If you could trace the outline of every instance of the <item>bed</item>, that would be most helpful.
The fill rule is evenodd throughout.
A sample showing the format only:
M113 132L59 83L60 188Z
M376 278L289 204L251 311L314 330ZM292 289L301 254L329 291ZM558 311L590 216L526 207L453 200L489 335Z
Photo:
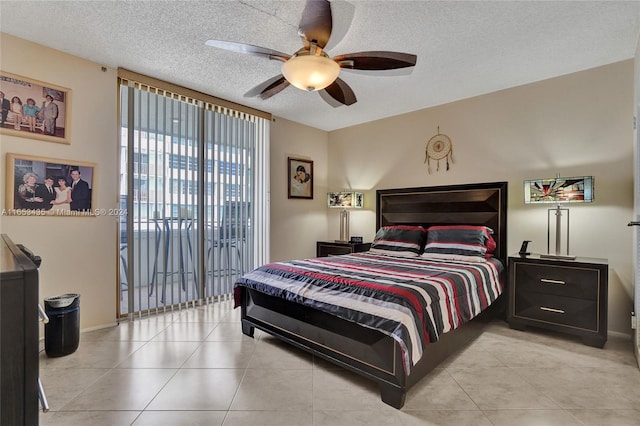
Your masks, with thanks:
M288 287L272 292L270 284L273 272L294 279L303 269L334 283L326 291L333 292L335 283L344 281L357 282L359 288L377 285L379 276L372 270L386 271L390 264L398 264L403 279L416 280L404 283L413 288L422 278L411 278L415 268L439 268L444 264L441 259L413 259L393 255L377 250L327 258L309 259L265 265L238 279L234 289L235 305L241 307L242 333L252 337L256 328L331 362L377 382L380 389L382 401L396 408L402 408L408 390L442 361L465 346L481 333L485 321L503 313L504 296L500 293L504 286L505 272L500 270L500 265L506 265L506 228L507 182L376 190L376 229L447 227L465 225L490 228L495 246L487 264L494 265L498 272L500 290L496 292L495 284L487 284L493 297L478 296L483 301L478 312L467 313L471 321L461 320L458 328L442 326L447 320L434 320L431 312L398 305L399 309L427 318L426 323L440 323L440 327L426 329L424 325L412 326L403 319L379 321L376 315L376 327L360 322L353 312L338 312L332 305L319 307L315 298L335 300L314 287L314 292L293 296ZM470 266L475 272L466 275L478 274L479 263ZM359 267L364 276L354 278L354 273ZM458 268L462 262L453 261L448 267ZM336 265L344 265L344 272L335 271ZM358 295L358 303L362 303L363 297ZM493 266L482 267L493 271ZM380 304L378 299L371 304ZM374 309L368 305L365 310ZM390 326L388 321L396 321Z

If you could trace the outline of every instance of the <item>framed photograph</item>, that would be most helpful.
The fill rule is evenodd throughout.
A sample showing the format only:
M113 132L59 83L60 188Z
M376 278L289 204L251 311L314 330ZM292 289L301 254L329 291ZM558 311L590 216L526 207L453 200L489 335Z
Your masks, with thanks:
M6 203L1 215L24 216L95 216L97 210L93 208L95 197L94 187L96 172L96 164L78 161L47 158L18 154L6 153Z
M292 198L313 199L313 161L293 158L288 158L288 198Z
M0 102L2 108L0 118L0 133L52 142L69 144L69 131L71 90L66 88L9 73L4 71L0 71Z

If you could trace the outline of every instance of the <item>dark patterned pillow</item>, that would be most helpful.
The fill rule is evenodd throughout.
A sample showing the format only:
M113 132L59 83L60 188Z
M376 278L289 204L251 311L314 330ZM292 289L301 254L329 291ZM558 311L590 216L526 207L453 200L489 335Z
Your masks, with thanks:
M490 235L489 233L488 238L486 245L487 249L487 253L485 254L489 255L494 253L497 247L497 245L491 234Z
M451 226L433 226L428 228L427 242L423 253L440 254L462 256L476 256L484 258L487 251L487 244L493 231L489 228L484 226L460 225L455 225Z
M487 250L484 256L485 260L494 257L494 253L497 247L497 245L491 234L489 234L488 239L486 245Z
M424 246L427 234L427 230L420 226L397 225L393 226L387 226L380 228L376 234L370 250L376 252L398 255L403 256L416 257L420 255Z

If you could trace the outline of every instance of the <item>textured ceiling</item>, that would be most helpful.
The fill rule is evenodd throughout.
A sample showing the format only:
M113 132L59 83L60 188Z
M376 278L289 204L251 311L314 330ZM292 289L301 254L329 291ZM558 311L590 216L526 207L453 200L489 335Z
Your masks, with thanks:
M291 86L268 100L243 97L245 93L262 82L280 73L281 62L216 49L203 44L210 38L248 43L291 54L302 47L296 31L305 1L1 1L0 6L0 28L3 32L112 67L121 67L262 110L287 119L325 130L337 129L632 58L640 29L640 1L403 1L333 1L334 31L326 51L331 55L372 50L390 50L418 54L417 64L411 73L341 71L341 78L351 86L359 100L355 105L334 108L321 99L319 93L307 93Z

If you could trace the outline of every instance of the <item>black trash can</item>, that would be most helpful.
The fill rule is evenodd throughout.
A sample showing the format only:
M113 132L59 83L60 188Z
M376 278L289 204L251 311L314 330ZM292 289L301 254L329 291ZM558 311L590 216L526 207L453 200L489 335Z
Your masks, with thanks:
M79 342L79 321L80 307L79 309L80 298L80 294L65 294L44 299L45 312L49 318L49 322L45 324L45 351L48 357L58 357L71 354L78 348Z

